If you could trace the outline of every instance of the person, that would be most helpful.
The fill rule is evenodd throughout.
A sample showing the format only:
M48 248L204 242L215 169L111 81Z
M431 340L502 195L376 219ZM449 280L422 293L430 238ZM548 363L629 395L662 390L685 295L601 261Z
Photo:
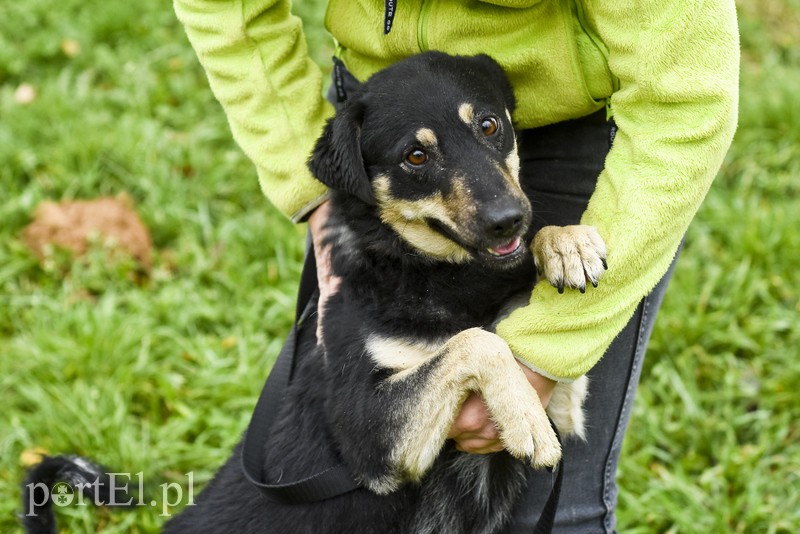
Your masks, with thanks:
M354 84L398 59L429 49L460 55L488 54L501 64L512 82L518 102L514 118L519 131L521 184L533 203L537 226L583 223L595 226L607 243L609 268L598 288L560 293L545 283L537 283L529 302L499 323L497 333L508 343L545 404L555 383L590 374L586 441L567 441L564 448L564 479L555 532L614 532L617 491L615 473L648 338L682 239L722 163L736 128L738 96L738 31L733 0L655 0L640 2L609 0L385 0L329 0L324 23L337 42L340 100ZM335 106L322 97L322 74L308 55L300 20L290 14L290 0L174 0L175 10L226 113L235 139L256 166L262 189L273 204L295 222L308 221L315 243L322 298L335 288L320 241L327 212L325 187L310 175L305 161ZM482 455L503 448L480 396L468 398L449 435L461 450ZM527 490L508 532L527 532L535 525L550 483L548 472L531 471Z

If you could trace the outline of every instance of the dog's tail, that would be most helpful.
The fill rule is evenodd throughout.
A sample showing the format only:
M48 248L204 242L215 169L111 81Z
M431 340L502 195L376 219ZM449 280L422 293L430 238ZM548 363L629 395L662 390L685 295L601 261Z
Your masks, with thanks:
M134 495L128 492L127 486L116 487L105 468L87 459L77 456L43 456L42 460L28 470L27 476L22 488L23 500L22 524L27 534L57 534L56 520L53 511L53 505L68 506L74 503L88 503L127 507L135 503Z

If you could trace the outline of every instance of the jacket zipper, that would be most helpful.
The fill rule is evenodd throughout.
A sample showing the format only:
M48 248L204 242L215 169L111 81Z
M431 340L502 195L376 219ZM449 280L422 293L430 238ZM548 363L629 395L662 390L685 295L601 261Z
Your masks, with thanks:
M576 0L574 4L576 8L576 17L585 34L590 38L594 45L604 58L607 65L608 64L609 56L609 51L598 35L591 29L586 19L582 1L580 0ZM619 89L619 80L611 74L613 90L615 91Z
M598 35L592 30L586 20L582 0L575 0L574 4L576 9L576 17L585 34L590 38L594 45L604 58L606 63L606 67L612 82L612 92L616 92L620 87L619 79L611 73L608 63L609 57L609 51ZM606 98L605 102L606 118L608 122L613 116L613 112L611 105L610 98Z
M428 40L428 24L430 13L432 8L433 0L423 0L421 8L420 17L418 23L418 30L417 35L419 48L423 52L428 51L429 47Z

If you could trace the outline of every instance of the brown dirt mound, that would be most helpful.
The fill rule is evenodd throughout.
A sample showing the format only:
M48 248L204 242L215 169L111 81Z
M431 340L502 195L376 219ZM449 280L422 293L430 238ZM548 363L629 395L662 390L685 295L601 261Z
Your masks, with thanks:
M44 258L50 246L56 246L70 251L79 256L86 252L93 240L100 239L103 246L113 250L123 251L132 257L146 270L150 269L152 244L149 231L132 208L132 200L125 194L115 197L106 197L90 200L64 201L58 203L50 201L42 202L36 209L34 221L23 230L22 237L27 246L40 258Z

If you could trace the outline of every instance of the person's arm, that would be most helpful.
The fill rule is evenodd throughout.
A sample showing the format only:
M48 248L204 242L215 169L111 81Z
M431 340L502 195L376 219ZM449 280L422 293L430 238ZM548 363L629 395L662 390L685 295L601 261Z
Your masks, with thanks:
M586 14L609 49L609 67L621 84L610 100L618 132L581 223L595 226L607 243L609 268L597 289L590 288L585 295L573 290L561 295L544 281L536 285L529 304L515 311L498 326L497 333L508 342L513 352L532 369L556 380L569 381L585 373L596 363L633 314L638 303L664 276L731 143L737 120L739 50L734 1L690 0L635 2L587 1Z
M201 63L207 74L212 91L224 108L235 140L256 166L262 190L273 204L295 222L302 220L324 200L327 189L312 176L306 165L306 160L328 117L333 116L333 107L322 98L322 78L320 70L309 57L300 19L290 14L290 0L174 0L174 8Z

